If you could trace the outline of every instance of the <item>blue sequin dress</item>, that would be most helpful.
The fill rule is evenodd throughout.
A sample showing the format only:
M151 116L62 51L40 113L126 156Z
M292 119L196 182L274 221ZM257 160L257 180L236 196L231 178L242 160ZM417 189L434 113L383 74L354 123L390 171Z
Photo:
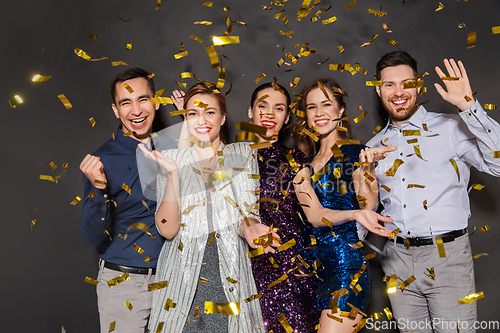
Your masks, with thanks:
M310 226L307 231L309 235L314 237L317 243L314 248L310 250L308 259L312 261L319 259L324 268L319 270L317 274L318 279L314 279L314 291L317 297L319 311L330 309L329 303L332 298L332 292L345 288L350 292L338 299L338 310L350 312L352 308L346 303L349 303L362 311L366 309L373 286L369 263L363 260L364 255L362 249L351 246L359 242L355 221L349 221L332 227L317 227ZM356 168L355 162L359 162L359 153L366 146L360 145L342 145L340 149L344 156L338 160L333 156L327 163L329 171L319 178L317 182L311 181L314 191L323 207L335 210L350 210L359 209L359 206L353 184L352 175ZM358 280L359 287L351 285L352 277L365 268Z

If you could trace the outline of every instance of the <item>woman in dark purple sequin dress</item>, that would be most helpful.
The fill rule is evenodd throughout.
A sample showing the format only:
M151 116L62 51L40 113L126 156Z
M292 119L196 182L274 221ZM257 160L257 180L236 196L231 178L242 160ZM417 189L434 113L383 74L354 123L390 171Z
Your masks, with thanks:
M271 142L272 146L258 150L258 161L261 180L260 206L259 208L262 224L276 228L282 246L296 243L285 249L276 249L275 253L266 253L252 258L252 267L258 291L262 294L260 301L263 316L267 331L287 333L285 328L288 324L295 332L313 332L318 321L318 313L312 289L312 278L306 275L301 263L302 261L304 244L303 235L305 225L302 221L305 217L295 195L292 179L305 162L305 155L299 150L290 149L281 142L279 133L283 126L288 122L290 115L288 107L290 100L289 94L284 87L278 85L282 92L275 89L271 83L266 83L256 88L252 96L248 114L255 124L266 127L267 131L265 135L258 135L260 142Z

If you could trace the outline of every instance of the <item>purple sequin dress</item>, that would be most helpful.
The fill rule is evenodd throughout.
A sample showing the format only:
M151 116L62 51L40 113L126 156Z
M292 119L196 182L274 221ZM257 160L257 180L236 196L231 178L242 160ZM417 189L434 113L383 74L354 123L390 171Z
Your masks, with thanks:
M263 294L260 300L263 316L267 331L287 333L279 319L281 313L295 332L313 332L318 321L318 315L311 277L298 277L293 274L301 274L298 269L288 272L297 267L297 255L305 256L303 251L304 245L303 235L305 226L298 214L305 218L294 192L292 181L296 173L292 169L286 155L290 153L299 167L307 160L300 150L292 150L281 143L277 142L270 147L258 150L259 171L261 178L261 198L269 198L276 201L261 201L259 209L262 223L277 228L282 244L294 239L297 245L273 254L268 253L252 258L252 268L258 291ZM272 287L267 287L285 274L289 275L286 279ZM276 265L271 262L273 257Z

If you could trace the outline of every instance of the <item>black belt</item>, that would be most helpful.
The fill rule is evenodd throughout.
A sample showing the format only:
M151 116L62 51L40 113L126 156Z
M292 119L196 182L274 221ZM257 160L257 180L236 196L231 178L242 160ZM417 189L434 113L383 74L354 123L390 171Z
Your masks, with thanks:
M433 245L433 237L414 237L412 238L406 238L411 246L417 247L427 245ZM459 230L457 230L440 235L436 236L441 238L444 243L450 242L463 235L467 233L467 229L466 228ZM405 244L405 238L400 236L396 236L396 242L400 244Z
M109 262L104 262L104 267L114 270L119 271L126 273L130 273L148 275L150 271L151 270L152 270L151 275L155 275L156 271L156 268L144 268L132 267L114 264Z

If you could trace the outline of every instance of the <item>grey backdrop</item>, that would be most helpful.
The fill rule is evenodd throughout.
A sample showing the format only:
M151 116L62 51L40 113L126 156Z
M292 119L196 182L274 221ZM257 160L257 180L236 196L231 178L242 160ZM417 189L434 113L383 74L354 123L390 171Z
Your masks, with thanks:
M251 93L256 85L254 81L262 72L267 75L261 82L277 79L283 86L300 76L299 86L289 91L298 94L303 83L315 77L328 76L337 79L349 95L347 112L351 119L359 115L358 106L368 111L368 115L353 127L354 136L364 143L371 137L374 127L386 124L374 88L364 86L366 80L373 80L375 63L382 54L399 48L388 42L390 37L419 61L419 72L430 72L424 79L428 91L421 100L431 100L426 109L450 112L456 111L440 98L431 84L439 79L433 70L446 56L464 60L474 92L481 103L499 103L500 67L498 63L500 36L492 34L491 27L500 25L500 0L442 1L444 8L435 13L439 1L407 0L361 0L347 11L345 7L350 1L323 0L309 15L300 21L296 19L302 1L292 0L281 6L264 1L240 1L216 0L212 7L200 6L201 1L164 0L158 11L156 1L111 0L99 1L26 0L3 2L0 29L2 70L0 96L3 124L1 132L5 150L0 169L2 180L2 227L1 332L61 332L61 325L70 333L99 331L95 287L83 281L86 276L97 278L97 259L94 248L85 242L79 232L80 203L73 207L70 202L83 192L79 164L86 153L91 153L109 138L119 124L110 107L109 82L124 66L112 67L111 61L126 61L130 67L142 67L154 73L157 90L164 88L169 92L178 87L173 79L180 81L179 72L190 71L201 79L217 81L218 71L211 67L205 47L212 45L210 36L222 36L226 28L225 17L248 24L233 23L234 31L230 35L240 37L240 43L215 48L223 56L223 65L226 70L226 83L222 91L227 92L232 81L232 91L227 95L230 125L230 141L238 131L235 122L245 120ZM500 183L498 179L472 171L471 182L487 185L484 189L470 193L472 213L469 228L491 226L488 232L475 232L471 239L474 254L486 252L490 254L475 260L477 290L484 292L485 298L477 301L479 320L499 320L498 307L500 292L496 284L500 272L498 244L500 233L497 224ZM374 258L371 263L374 269L375 287L368 315L382 311L389 303L381 281L380 258ZM297 56L295 45L306 43L317 52L301 59L295 64L277 66L283 50ZM168 116L173 105L160 107L156 129L177 123L181 118ZM328 71L328 64L359 64L368 74ZM40 174L61 175L64 161L70 164L57 184L39 179ZM87 61L74 54L76 46L94 57L109 56L107 60ZM53 75L49 82L31 82L32 74ZM25 102L12 109L7 101L18 93ZM467 34L476 31L477 46L467 49ZM67 111L57 97L64 93L74 107ZM181 47L182 41L190 55L178 60L174 59ZM317 22L310 21L318 9L332 5L331 9L321 14ZM288 24L274 18L280 9L290 20ZM380 18L369 13L368 9L381 10L388 14ZM335 15L339 20L325 26L320 22ZM370 46L359 47L375 34L379 34ZM370 236L371 241L381 247L384 240ZM291 39L281 35L279 31L294 31ZM204 20L214 22L209 26L192 24ZM488 113L499 121L498 109ZM203 45L192 39L191 34L203 39ZM386 33L381 23L386 23L392 33ZM97 126L91 127L89 117L94 117ZM188 87L194 83L194 79L185 79ZM96 34L98 39L87 39L88 34ZM49 164L52 160L58 167L54 171ZM342 55L338 50L339 44L346 50ZM31 221L36 219L36 223L30 231ZM264 11L262 4L273 8ZM125 49L130 42L132 50Z

